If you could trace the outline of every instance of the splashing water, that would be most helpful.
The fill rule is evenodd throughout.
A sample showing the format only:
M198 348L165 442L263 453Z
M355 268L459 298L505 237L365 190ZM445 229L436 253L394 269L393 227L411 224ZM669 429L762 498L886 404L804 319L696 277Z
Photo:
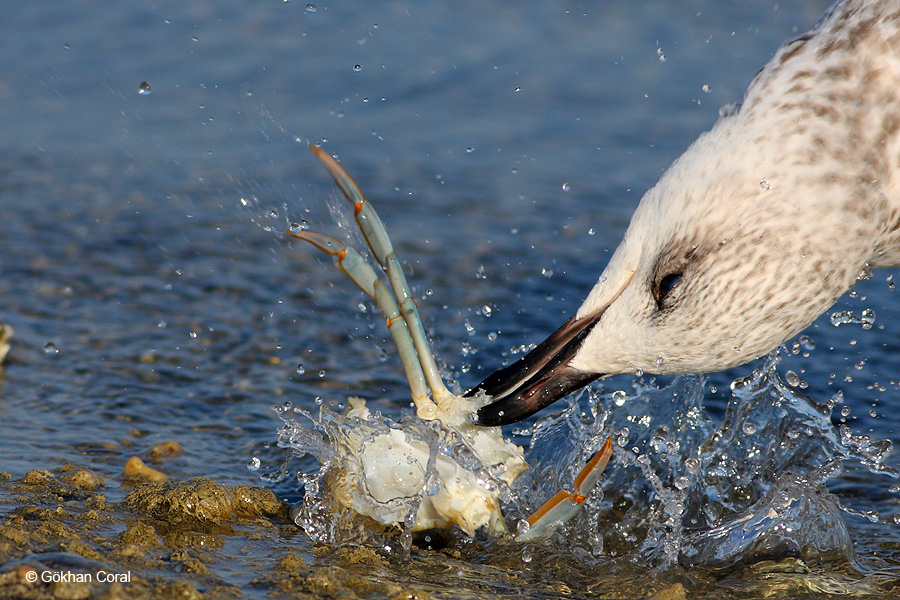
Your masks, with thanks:
M489 522L493 507L470 505L484 494L471 494L467 486L474 485L490 494L496 493L502 503L508 501L510 494L507 478L515 477L510 461L490 463L459 430L438 420L424 420L412 414L406 415L396 422L380 413L370 414L360 399L350 398L350 409L338 413L323 405L316 416L301 410L304 422L298 421L291 406L275 407L284 424L279 430L279 446L289 448L298 455L312 454L322 465L317 473L299 475L305 486L305 499L294 510L295 522L317 542L341 545L363 542L397 547L393 540L399 536L400 550L409 551L414 529L447 527L446 518L440 512L450 507L451 521L473 533L478 523ZM395 452L394 445L421 449L424 460L413 459L410 455ZM386 469L386 463L397 463Z
M793 557L815 563L856 562L851 536L844 519L849 515L877 518L843 506L825 485L853 463L883 478L897 478L898 472L884 463L892 449L891 442L854 434L845 424L835 428L831 418L836 398L819 404L784 384L777 373L779 354L773 354L748 376L735 380L723 422L717 426L703 408L705 378L685 375L662 387L638 380L632 393L614 392L598 394L590 390L573 396L564 411L543 417L530 428L513 431L531 442L526 457L531 469L516 479L511 489L461 441L439 423L405 415L398 423L379 414L365 421L321 407L316 417L302 410L304 423L297 420L293 411L277 407L282 422L278 442L298 456L313 455L322 466L317 473L300 474L306 497L296 512L296 522L316 541L332 544L377 543L411 548L411 525L422 501L440 487L433 468L435 456L444 455L476 474L483 485L502 487L503 511L514 530L516 520L573 480L576 471L614 430L616 452L599 488L589 497L583 512L546 543L591 560L599 556L625 556L649 565L665 567L677 563L717 570L748 561ZM418 474L408 494L381 500L367 485L350 447L352 436L374 436L398 430L432 450L427 470ZM407 527L392 531L350 513L334 497L355 489L359 501L378 503Z
M891 442L854 434L845 424L836 429L831 419L835 399L821 405L783 384L776 369L780 356L776 353L767 358L751 375L735 381L722 425L717 427L703 410L705 378L685 375L662 389L641 383L625 402L611 394L601 398L611 406L610 424L621 432L617 454L619 469L612 469L603 485L608 505L598 514L608 550L639 555L646 563L666 565L678 561L691 566L725 568L741 562L795 557L810 561L856 561L844 514L861 514L843 506L824 484L841 474L844 464L858 464L872 473L896 479L898 472L884 463L893 448Z

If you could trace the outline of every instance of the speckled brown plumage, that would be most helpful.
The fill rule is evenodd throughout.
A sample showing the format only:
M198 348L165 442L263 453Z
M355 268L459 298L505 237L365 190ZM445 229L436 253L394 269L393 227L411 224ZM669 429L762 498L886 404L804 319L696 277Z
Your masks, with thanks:
M900 1L851 0L837 5L813 30L785 44L758 74L735 110L727 111L711 131L702 135L643 198L623 241L594 289L578 312L579 317L592 317L611 294L621 294L606 310L571 363L575 368L603 374L640 369L646 372L708 372L740 364L764 354L807 326L852 286L862 268L900 265ZM667 269L683 275L667 297L664 311L654 296L654 284Z
M751 82L742 101L721 111L720 120L685 152L642 199L621 244L573 320L518 362L492 375L478 386L496 400L478 411L482 424L500 424L518 420L593 378L622 372L673 373L711 372L739 365L765 354L804 329L852 286L863 269L900 265L900 0L850 0L840 3L810 31L785 44Z

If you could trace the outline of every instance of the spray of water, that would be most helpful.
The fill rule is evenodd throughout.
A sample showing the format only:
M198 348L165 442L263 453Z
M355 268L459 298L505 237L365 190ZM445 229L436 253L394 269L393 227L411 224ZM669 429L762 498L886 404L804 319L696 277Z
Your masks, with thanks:
M885 462L892 449L890 441L854 434L848 426L832 424L832 412L839 399L818 403L783 383L777 371L779 354L773 354L748 376L735 381L722 424L714 423L704 408L705 378L682 375L663 387L638 380L632 392L584 393L571 397L564 411L543 417L531 427L512 432L528 439L527 460L530 466L501 497L510 528L553 493L569 484L579 468L611 433L617 449L601 486L588 500L584 512L545 543L565 547L588 560L622 555L659 568L677 563L722 570L741 562L791 556L818 563L857 562L845 518L878 517L846 508L825 484L854 464L889 480L899 474ZM506 486L475 455L438 424L407 416L397 422L380 415L371 422L360 424L322 406L316 416L305 413L301 423L293 412L280 410L279 444L299 455L313 455L322 466L317 473L300 474L306 497L297 510L296 522L315 540L332 544L367 542L409 550L411 525L422 499L438 485L433 473L423 473L423 486L390 507L407 526L391 531L353 515L348 503L334 500L349 489L366 501L378 501L365 486L362 467L352 464L351 437L397 429L478 474L486 485Z

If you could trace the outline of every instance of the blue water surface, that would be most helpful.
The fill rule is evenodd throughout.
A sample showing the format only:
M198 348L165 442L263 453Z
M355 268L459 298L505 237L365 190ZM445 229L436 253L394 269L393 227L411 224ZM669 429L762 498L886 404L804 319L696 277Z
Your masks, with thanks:
M0 32L0 180L0 318L17 332L0 390L0 468L18 478L28 470L78 462L116 478L128 457L170 439L187 451L166 467L175 479L206 476L228 484L260 484L260 473L245 468L253 456L278 466L284 451L273 447L278 420L270 407L289 401L305 407L359 393L398 415L409 393L381 320L327 260L282 235L288 224L304 220L317 229L338 232L329 207L341 206L329 178L305 147L311 141L337 154L379 209L407 266L439 358L466 390L524 346L542 340L577 308L615 249L642 194L694 139L716 121L719 107L735 100L783 41L808 29L825 12L828 0L767 2L394 2L204 1L117 3L90 1L4 4ZM822 403L840 389L851 412L835 418L876 439L900 440L898 302L887 272L877 272L807 331L816 348L784 359L779 369L796 372L808 394ZM890 516L898 500L889 480L863 473L832 482L859 511L867 506L889 516L857 528L862 553L877 553L877 538L897 539ZM710 376L706 404L712 418L722 418L733 378L749 374L753 365ZM830 324L830 312L874 310L875 327ZM287 500L302 494L295 481L276 486ZM603 389L632 388L630 376L611 379Z

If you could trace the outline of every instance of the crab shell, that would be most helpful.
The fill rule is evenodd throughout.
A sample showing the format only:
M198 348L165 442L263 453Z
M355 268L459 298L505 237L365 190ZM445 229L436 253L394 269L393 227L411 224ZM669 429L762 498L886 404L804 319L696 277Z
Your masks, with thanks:
M351 398L344 417L351 426L347 428L341 467L334 472L332 491L338 504L385 526L408 524L413 510L412 531L456 526L471 536L482 526L491 531L506 531L499 505L502 484L511 485L516 476L527 468L522 448L504 439L499 428L476 427L468 418L475 408L472 399L457 397L451 409L437 412L438 427L456 434L471 450L483 467L473 469L471 464L465 466L449 454L432 447L423 439L416 438L414 430L392 423L385 429L384 418L371 415L363 399Z

